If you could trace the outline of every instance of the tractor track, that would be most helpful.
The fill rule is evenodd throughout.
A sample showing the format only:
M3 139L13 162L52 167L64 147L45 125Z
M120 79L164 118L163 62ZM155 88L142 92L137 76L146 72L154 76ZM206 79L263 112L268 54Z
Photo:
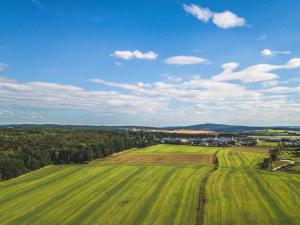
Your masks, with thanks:
M208 180L211 175L218 169L218 156L217 158L218 150L214 155L215 159L213 168L209 170L207 174L205 176L201 181L200 185L198 202L197 213L196 225L204 225L205 206L206 198L205 188Z

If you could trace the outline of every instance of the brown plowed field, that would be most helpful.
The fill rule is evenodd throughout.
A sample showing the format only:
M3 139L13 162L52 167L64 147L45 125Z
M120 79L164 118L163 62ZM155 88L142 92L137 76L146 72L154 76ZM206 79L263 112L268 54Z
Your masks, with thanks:
M194 164L211 164L213 163L215 159L215 155L211 154L158 154L136 155L132 155L120 154L108 158L104 160L101 160L101 162L106 163L168 163L173 164L171 163Z

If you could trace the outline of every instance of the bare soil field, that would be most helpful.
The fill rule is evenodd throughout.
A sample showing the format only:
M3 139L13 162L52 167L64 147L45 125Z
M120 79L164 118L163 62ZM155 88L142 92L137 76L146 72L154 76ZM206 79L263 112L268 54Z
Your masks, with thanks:
M97 162L108 163L168 163L172 164L174 163L179 164L177 163L188 164L212 164L215 160L216 155L210 154L156 154L138 155L134 155L118 154L104 160L100 160Z

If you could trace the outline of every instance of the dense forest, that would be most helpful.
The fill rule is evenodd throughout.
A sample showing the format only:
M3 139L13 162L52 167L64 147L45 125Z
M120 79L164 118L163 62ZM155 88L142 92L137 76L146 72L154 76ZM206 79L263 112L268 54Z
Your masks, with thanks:
M86 163L94 159L104 157L123 150L135 147L144 147L154 144L155 135L150 132L141 132L143 131L134 132L122 130L111 130L67 129L15 129L0 129L0 180L9 179L20 175L29 171L35 170L47 165L52 164Z

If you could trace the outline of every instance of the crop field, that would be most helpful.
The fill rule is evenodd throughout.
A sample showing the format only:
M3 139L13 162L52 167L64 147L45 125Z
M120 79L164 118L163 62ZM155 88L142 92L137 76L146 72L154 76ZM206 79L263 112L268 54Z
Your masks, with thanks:
M218 153L219 159L219 169L214 172L210 177L206 189L207 197L206 202L204 224L209 225L219 224L223 225L242 224L255 224L259 225L270 224L276 225L287 224L300 224L300 176L296 174L282 173L275 173L262 171L257 169L258 163L267 155L260 153L234 152L228 149L222 151Z
M193 154L213 154L219 150L223 148L219 147L203 147L193 146L181 145L159 144L161 145L157 145L145 148L138 149L134 149L126 152L126 154L135 154L133 155L140 154L151 154L156 153L160 154L162 153L166 153Z
M231 168L229 169L235 168L239 170L252 170L259 167L259 165L263 160L265 158L269 156L264 152L258 153L255 147L252 152L252 148L245 148L249 150L242 151L237 148L227 148L229 149L222 150L218 153L219 167L222 168Z
M113 163L104 163L99 162L86 165L71 165L49 166L44 168L5 182L0 182L0 225L13 224L44 224L101 224L105 225L114 224L130 225L149 224L189 224L194 225L196 220L199 190L200 182L212 167L204 164L168 164L163 163L155 164L143 164L133 165ZM174 151L180 151L173 146ZM198 147L199 152L203 151Z
M143 224L170 225L174 224L195 225L204 224L208 225L223 224L233 225L250 224L259 225L268 224L279 225L300 224L300 175L280 172L266 172L258 169L260 162L267 156L267 149L248 147L217 148L211 147L195 147L176 145L158 145L146 148L129 150L115 155L104 160L96 160L89 164L81 165L62 165L48 166L44 168L4 182L0 182L0 225L30 225L34 224L53 225L93 224L102 225L138 225ZM219 168L212 171L213 165L200 160L206 157L212 157L215 152L218 156ZM199 216L199 199L200 193L205 194L204 209L201 223L197 223ZM203 192L200 188L206 176L208 178Z
M212 164L215 160L215 156L212 154L173 154L169 153L171 154L149 154L145 155L141 154L137 155L128 155L122 154L110 157L100 161L103 163L139 163L137 164L144 163L156 163L177 164L188 164L192 163L201 164Z
M277 147L278 145L278 143L277 142L273 142L261 141L262 142L258 142L257 145L257 146L262 147Z

